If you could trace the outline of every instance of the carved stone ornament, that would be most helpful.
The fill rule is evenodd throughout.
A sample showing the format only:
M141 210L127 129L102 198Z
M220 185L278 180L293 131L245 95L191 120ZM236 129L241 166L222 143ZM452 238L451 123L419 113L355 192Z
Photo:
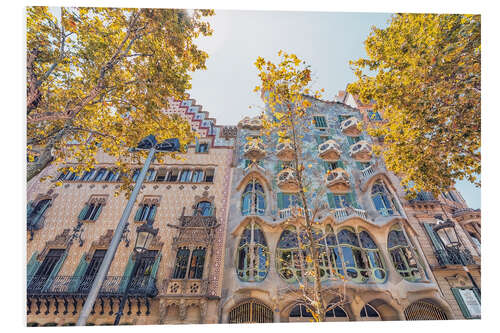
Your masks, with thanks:
M144 196L142 202L143 205L154 205L159 206L161 198L161 196Z
M348 173L344 169L340 168L336 168L335 170L329 172L326 176L326 185L331 192L337 194L345 194L350 192L351 188Z
M237 134L237 127L235 126L224 126L222 129L221 137L222 137L227 140L231 138L236 138Z
M39 261L43 261L49 250L54 249L64 249L66 248L71 237L70 233L70 229L64 229L62 233L56 236L53 240L49 241L47 241L44 248L38 256L37 259Z
M92 204L96 205L98 204L105 205L107 200L108 195L94 195L92 196L91 196L87 203L87 204L91 205Z
M92 242L91 246L86 256L86 261L90 261L95 251L99 249L107 249L112 240L113 234L114 233L112 229L107 229L105 233L106 234L101 235L97 241Z

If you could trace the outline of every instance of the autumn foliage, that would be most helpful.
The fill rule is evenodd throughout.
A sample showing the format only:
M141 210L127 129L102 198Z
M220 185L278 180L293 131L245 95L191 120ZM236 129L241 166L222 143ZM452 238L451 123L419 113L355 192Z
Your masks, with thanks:
M480 186L476 176L480 174L481 100L481 20L479 15L398 14L393 16L389 26L384 29L373 28L365 43L368 58L351 62L358 81L348 86L348 91L359 96L362 101L375 103L375 109L381 113L386 121L376 128L370 130L369 134L383 138L383 144L379 149L383 154L387 167L402 178L402 183L413 193L423 190L438 193L452 186L456 180L466 179Z

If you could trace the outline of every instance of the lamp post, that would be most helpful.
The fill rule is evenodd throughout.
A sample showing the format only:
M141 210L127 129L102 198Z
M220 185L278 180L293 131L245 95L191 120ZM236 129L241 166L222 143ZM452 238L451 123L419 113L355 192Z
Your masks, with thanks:
M133 267L131 276L128 280L123 296L120 302L119 308L115 318L114 325L118 325L123 314L123 310L130 290L131 281L136 273L137 263L140 261L141 255L147 251L153 239L157 235L159 228L155 229L152 227L153 219L148 219L147 223L140 226L136 229L137 236L134 248L134 251L136 255L136 259Z
M145 162L140 172L133 190L131 194L121 218L116 228L109 246L94 280L91 288L84 304L77 322L75 326L85 326L86 323L105 278L108 272L129 217L133 206L144 181L148 169L157 151L179 151L179 139L168 139L157 145L156 139L153 135L149 135L140 142L137 147L129 150L131 151L148 150L149 152Z
M435 227L433 229L438 236L440 240L444 246L448 254L451 254L457 258L468 276L473 286L477 291L480 296L480 290L468 269L467 264L464 260L460 252L461 243L456 230L455 223L448 219L445 221L439 220Z

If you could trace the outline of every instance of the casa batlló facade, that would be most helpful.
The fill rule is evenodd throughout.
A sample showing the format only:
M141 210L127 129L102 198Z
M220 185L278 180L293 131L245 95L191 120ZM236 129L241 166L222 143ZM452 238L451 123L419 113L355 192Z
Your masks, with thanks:
M298 280L305 261L297 245L301 237L298 228L304 213L297 200L293 172L288 168L290 149L286 144L248 144L246 137L259 135L261 119L246 117L235 126L219 126L192 100L171 103L169 111L185 116L201 137L189 150L184 161L168 160L163 164L153 163L129 219L128 232L121 242L88 322L95 325L112 325L126 284L132 285L120 324L243 323L287 322L312 321L307 306L297 301ZM357 124L375 124L383 118L348 93L340 92L336 102L314 100L306 121L311 125L303 140L303 151L316 202L323 202L316 229L325 236L324 287L326 293L342 290L345 300L327 313L327 321L392 320L431 320L480 318L480 211L469 209L460 194L453 189L437 198L422 192L416 199L408 201L397 177L385 168L383 160L372 153L373 140ZM71 174L59 175L53 166L28 184L27 325L74 325L126 203L124 196L113 197L120 176L112 172L112 159L101 153L96 171L77 177ZM160 229L148 252L137 262L132 250L137 227L152 219L153 226ZM60 178L64 185L55 188L37 179L50 174ZM456 232L459 244L449 248L444 236L447 231ZM346 276L346 282L329 278L332 271ZM440 228L442 221L451 221L454 228Z

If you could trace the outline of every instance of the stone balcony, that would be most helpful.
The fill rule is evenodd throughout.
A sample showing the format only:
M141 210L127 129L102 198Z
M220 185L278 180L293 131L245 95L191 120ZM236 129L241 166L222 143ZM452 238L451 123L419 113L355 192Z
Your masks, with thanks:
M278 144L276 148L277 150L276 155L280 160L285 161L289 161L293 160L294 156L294 146L289 142L283 142Z
M265 155L266 154L265 149L265 147L263 143L256 140L248 142L244 145L243 152L244 156L246 159L253 160L258 160L262 159Z
M345 135L350 136L359 136L361 133L360 129L358 128L358 124L362 123L361 122L358 118L354 117L351 117L341 122L341 130Z
M325 161L331 162L335 162L339 160L340 158L341 152L341 148L339 144L334 140L330 139L322 143L318 146L319 157Z
M357 161L362 162L368 162L371 160L372 156L372 147L370 143L365 140L362 140L358 142L351 145L349 152L350 156Z
M343 207L345 208L333 209L332 208L331 213L334 217L336 221L341 222L348 219L348 218L356 216L365 219L363 220L368 220L367 214L365 210L351 207Z
M325 180L327 188L333 193L338 194L345 194L351 192L351 184L349 179L349 175L343 168L337 168L328 172L325 176Z
M289 168L285 168L278 173L277 178L277 185L281 190L285 192L292 193L299 191L299 187L295 172L295 171Z

